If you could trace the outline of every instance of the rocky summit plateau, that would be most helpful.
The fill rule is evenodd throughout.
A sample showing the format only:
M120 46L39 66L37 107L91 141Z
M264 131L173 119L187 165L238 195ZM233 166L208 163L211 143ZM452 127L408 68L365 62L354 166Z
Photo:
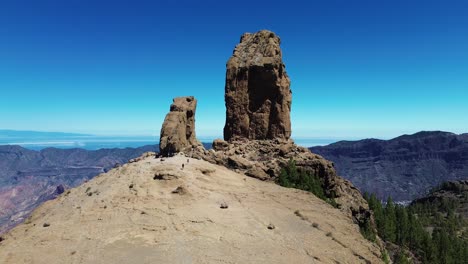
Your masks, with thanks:
M332 163L302 147L297 146L291 139L290 116L292 99L289 80L281 57L280 40L272 31L263 30L253 34L244 34L227 64L225 89L226 119L224 138L215 140L212 149L207 150L195 138L195 114L198 101L192 96L176 97L162 125L159 155L148 153L132 162L99 175L83 185L65 192L56 199L45 203L24 222L2 237L0 244L0 259L5 263L247 263L383 263L380 244L367 241L360 232L360 224L373 222L367 202L351 182L338 176ZM333 205L308 192L279 186L274 182L291 161L309 176L320 179L326 198L335 201Z
M380 263L380 252L377 246L364 239L350 217L309 193L298 190L284 188L269 182L260 181L232 171L224 167L201 160L189 159L181 154L164 160L147 157L100 175L36 209L29 219L4 236L0 246L0 259L2 263L172 263L364 263Z

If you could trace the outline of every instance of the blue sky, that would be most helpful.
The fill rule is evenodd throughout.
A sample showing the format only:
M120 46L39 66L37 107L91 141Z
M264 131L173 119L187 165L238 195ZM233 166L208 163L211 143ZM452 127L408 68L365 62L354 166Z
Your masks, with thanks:
M277 33L282 39L283 58L292 83L293 98L292 115L293 137L354 138L371 137L386 138L422 130L443 130L459 133L468 132L468 15L468 3L464 1L374 1L325 0L321 1L164 1L49 1L2 1L0 7L0 128L109 134L157 134L173 97L193 94L198 98L197 133L202 136L221 136L225 118L224 95L225 64L242 33L268 29Z

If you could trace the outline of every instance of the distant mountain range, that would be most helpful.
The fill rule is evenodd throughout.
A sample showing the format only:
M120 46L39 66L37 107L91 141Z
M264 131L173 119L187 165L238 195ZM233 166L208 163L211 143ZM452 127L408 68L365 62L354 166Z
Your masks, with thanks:
M76 186L113 167L118 163L125 163L130 159L137 157L148 151L156 151L156 145L151 145L135 148L115 149L103 149L92 151L81 149L65 149L49 148L38 151L31 150L18 146L11 146L0 146L0 234L23 220L32 210L45 201L52 199L68 188Z
M363 192L375 193L378 197L384 199L389 196L398 201L409 201L422 196L430 189L445 181L468 179L468 134L459 135L447 132L437 131L428 132L424 131L411 135L404 135L390 140L368 139L356 141L341 141L330 145L310 148L311 151L333 161L339 174L353 182Z
M309 148L313 152L319 154L334 162L339 174L350 180L362 191L376 194L381 199L391 196L397 201L409 201L423 196L432 188L445 181L468 179L468 134L457 135L452 133L438 132L421 132L411 135L404 135L390 140L368 139L356 141L342 141L326 146ZM78 148L68 149L47 148L38 151L12 145L0 146L0 234L21 221L36 207L46 200L52 199L68 188L77 186L112 167L117 163L123 163L148 151L158 151L156 144L136 148L87 150ZM7 130L0 130L0 136L8 136ZM211 148L211 143L204 143L205 148ZM58 135L71 136L66 133L52 133Z

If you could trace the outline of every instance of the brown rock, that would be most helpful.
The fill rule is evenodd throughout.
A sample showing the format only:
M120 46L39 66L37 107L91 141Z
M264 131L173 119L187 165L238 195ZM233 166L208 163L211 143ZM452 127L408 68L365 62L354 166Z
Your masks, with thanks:
M284 144L279 147L279 152L280 156L284 156L283 157L288 155L291 151L294 145L292 144L294 143L290 143L288 144Z
M280 38L270 31L263 30L254 34L246 33L241 37L241 41L236 47L232 56L227 63L225 91L226 111L226 124L224 128L224 139L229 141L236 138L259 139L273 139L277 138L288 139L291 134L290 112L291 108L291 98L290 81L283 64L280 46Z
M265 180L269 179L270 177L265 171L257 166L254 166L254 167L246 171L245 174L248 176L259 179L264 181Z
M236 155L232 155L234 156L229 156L227 159L227 164L230 168L237 169L248 169L252 167L252 163L247 160L246 159Z
M215 139L212 144L212 148L216 151L226 150L229 146L229 143L221 139Z
M186 188L182 186L178 186L175 190L172 191L173 194L178 194L183 195L187 193L187 192Z
M195 116L197 101L193 96L189 97L178 97L173 100L173 103L170 108L170 112L167 114L161 129L160 138L160 144L159 146L161 155L166 156L180 152L189 150L193 147L202 145L196 138L195 131Z

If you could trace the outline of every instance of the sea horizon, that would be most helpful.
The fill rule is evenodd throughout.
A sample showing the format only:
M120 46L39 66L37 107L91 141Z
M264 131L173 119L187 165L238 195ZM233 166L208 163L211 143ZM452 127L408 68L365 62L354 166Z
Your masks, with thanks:
M94 150L106 148L135 148L147 145L155 145L159 144L159 136L124 136L82 135L84 136L79 135L55 137L49 137L42 135L40 136L4 137L0 137L0 145L16 145L33 150L41 150L47 148L59 148L63 149L80 148L88 150ZM293 137L294 142L298 145L305 147L322 146L343 140L354 140L356 139L342 138L334 138L302 137ZM201 136L197 139L203 143L210 144L214 141L212 140L223 137L210 136Z

